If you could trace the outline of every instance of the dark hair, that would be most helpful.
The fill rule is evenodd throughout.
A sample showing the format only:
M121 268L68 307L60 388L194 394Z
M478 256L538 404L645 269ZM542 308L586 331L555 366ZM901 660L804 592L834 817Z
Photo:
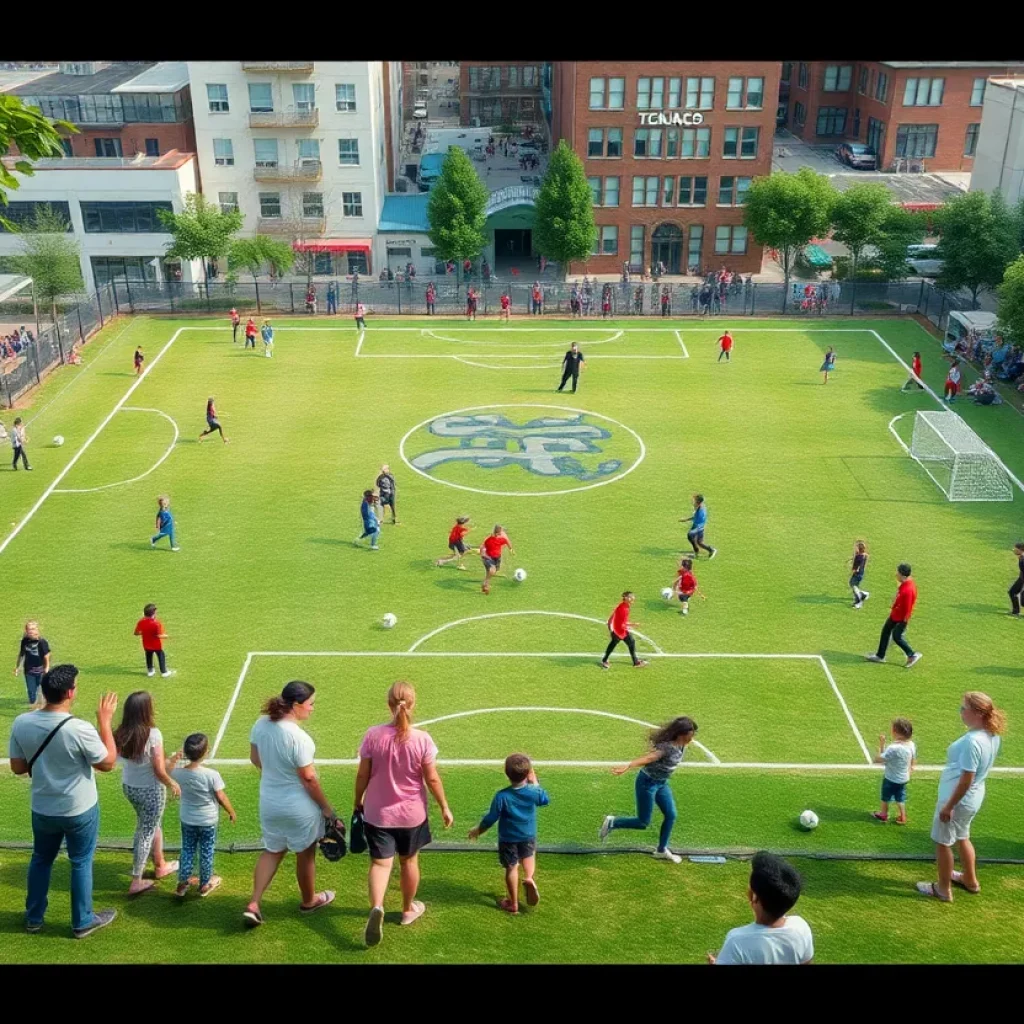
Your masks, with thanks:
M152 698L148 691L136 691L128 696L124 704L121 723L114 733L114 740L118 754L128 761L136 761L142 757L152 729L155 725Z
M154 603L150 603L145 606L143 611L145 617L152 617L157 612L157 607Z
M914 357L919 358L920 356L920 352L918 351L916 351L913 353Z
M56 666L42 676L41 686L45 700L50 704L58 704L66 700L69 692L75 688L77 675L80 673L77 667L71 664L62 664Z
M913 726L909 719L900 717L893 720L892 725L893 732L905 737L909 739L913 733Z
M193 733L186 738L183 744L183 752L186 758L190 761L197 761L201 759L206 755L209 745L208 737L203 733Z
M505 763L505 773L511 783L516 784L521 782L527 778L532 768L531 762L527 755L519 753L514 753L507 757Z
M283 689L280 695L269 698L262 707L262 714L268 716L270 720L276 722L292 711L294 705L306 703L315 694L315 689L312 685L302 681L290 681Z
M1014 548L1019 550L1024 549L1024 539L1015 543Z
M20 417L16 417L14 421L14 426L17 426L22 423L22 418Z
M694 494L694 498L699 504L703 504L704 500L704 496L701 494Z
M635 596L633 591L627 590L622 593L622 600L626 600L630 596Z
M799 874L792 866L780 857L761 850L753 858L749 887L757 897L759 902L772 921L776 921L782 917L796 904L802 890L802 882Z
M662 727L652 732L650 737L652 745L670 742L682 736L691 735L697 731L697 725L691 718L681 715Z
M687 570L692 569L692 559L687 557L681 560L681 567Z
M900 563L897 567L897 572L901 575L909 578L912 574L911 564L907 563Z
M374 493L372 489L368 489L363 492L363 496L364 500L372 500L374 496Z

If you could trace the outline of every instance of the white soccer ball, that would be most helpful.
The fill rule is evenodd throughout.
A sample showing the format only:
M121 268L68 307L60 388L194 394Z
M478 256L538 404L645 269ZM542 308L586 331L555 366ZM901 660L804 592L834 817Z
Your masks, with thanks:
M523 582L527 577L527 573L524 569L520 568L516 569L513 575L515 580L518 582Z
M383 616L382 623L383 627L388 629L393 628L397 623L397 617L392 613L388 613Z
M804 829L809 831L815 829L819 823L819 816L813 811L808 809L802 812L799 817L800 824Z
M672 588L667 587L662 589L661 595L664 600L670 600L673 594Z
M58 447L62 446L64 443L64 437L61 435L56 435L53 439L53 444Z

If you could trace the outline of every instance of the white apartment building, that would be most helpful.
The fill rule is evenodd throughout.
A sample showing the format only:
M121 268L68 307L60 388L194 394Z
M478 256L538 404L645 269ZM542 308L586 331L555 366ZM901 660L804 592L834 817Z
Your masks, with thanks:
M245 215L241 235L274 234L313 254L314 274L325 275L369 274L381 263L377 230L386 193L393 187L401 130L401 66L399 62L221 61L188 63L202 192L223 209L237 208Z
M990 78L985 89L982 117L971 181L971 189L990 192L998 188L1009 203L1014 203L1024 197L1024 77Z

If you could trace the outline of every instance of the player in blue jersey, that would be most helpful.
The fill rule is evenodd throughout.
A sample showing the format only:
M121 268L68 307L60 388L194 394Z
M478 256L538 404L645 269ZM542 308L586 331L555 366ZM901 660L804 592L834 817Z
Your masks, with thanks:
M717 549L705 544L703 540L707 517L707 512L703 495L695 493L693 500L694 514L690 517L683 518L679 522L691 522L691 527L687 534L687 538L693 549L694 557L699 557L700 549L707 551L709 555L709 559L713 559L717 553Z

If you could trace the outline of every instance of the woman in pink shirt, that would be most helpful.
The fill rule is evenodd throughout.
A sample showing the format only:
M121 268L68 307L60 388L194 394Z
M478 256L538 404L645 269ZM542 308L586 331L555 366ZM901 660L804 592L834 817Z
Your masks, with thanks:
M383 904L396 852L400 860L401 888L403 903L402 925L412 925L425 911L425 904L414 899L419 883L418 851L431 842L427 813L427 788L441 808L445 828L451 827L453 820L436 767L437 749L430 735L411 726L416 697L413 686L399 680L389 689L387 700L393 721L368 729L359 751L360 759L355 788L354 810L363 814L368 851L372 860L369 876L370 913L365 931L366 945L375 946L382 940Z

